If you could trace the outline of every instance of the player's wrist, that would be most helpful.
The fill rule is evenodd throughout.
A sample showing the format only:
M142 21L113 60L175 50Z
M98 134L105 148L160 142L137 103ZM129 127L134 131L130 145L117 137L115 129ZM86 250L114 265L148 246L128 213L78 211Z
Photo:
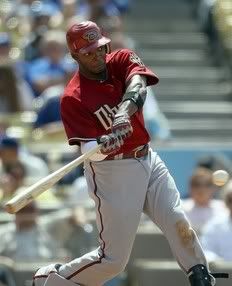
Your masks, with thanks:
M139 110L138 109L138 108L136 104L132 101L128 99L128 100L123 101L120 106L117 112L114 117L114 118L119 116L123 117L126 116L130 117Z
M83 142L81 142L81 153L83 154L89 151L94 148L98 145L100 144L95 140L91 140L93 141ZM90 157L89 159L93 161L100 161L104 160L106 156L105 155L100 152L102 151L99 151L97 152Z
M113 131L111 132L117 135L115 136L121 137L119 138L125 139L131 135L133 131L133 129L131 123L130 117L128 113L122 112L124 113L117 113L114 118L111 129Z
M121 120L125 120L130 121L130 117L128 113L116 113L113 119L113 121L112 125L114 125L116 121Z

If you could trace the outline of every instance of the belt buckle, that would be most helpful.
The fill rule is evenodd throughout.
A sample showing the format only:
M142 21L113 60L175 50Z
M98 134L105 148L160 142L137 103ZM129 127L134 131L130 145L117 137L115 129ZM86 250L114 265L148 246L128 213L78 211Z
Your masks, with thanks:
M143 149L137 149L139 150L135 150L134 157L135 159L139 159L139 157L137 157L137 153Z
M135 150L134 157L135 159L139 159L140 157L137 156L137 154L138 152L143 150L145 146L142 146L142 149L141 146L137 147Z
M142 156L138 157L137 154L139 151L143 151L144 150L145 151L148 146L147 144L146 144L142 146L142 149L140 145L137 149L136 147L135 154L134 155L135 159L138 159Z

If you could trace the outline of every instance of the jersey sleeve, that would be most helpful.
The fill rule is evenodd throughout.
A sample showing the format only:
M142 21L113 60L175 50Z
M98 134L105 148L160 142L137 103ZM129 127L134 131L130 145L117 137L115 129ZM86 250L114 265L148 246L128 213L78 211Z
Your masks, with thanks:
M80 145L80 142L84 141L88 141L95 140L97 136L96 132L96 128L92 114L85 108L82 105L77 99L69 96L65 97L65 95L61 100L61 116L67 137L68 137L68 141L70 145Z
M158 83L159 79L155 73L154 73L146 67L138 55L132 51L128 49L123 49L118 51L115 58L116 62L119 66L118 67L118 72L124 82L126 83L136 74L138 74L146 76L147 80L147 85L154 85Z

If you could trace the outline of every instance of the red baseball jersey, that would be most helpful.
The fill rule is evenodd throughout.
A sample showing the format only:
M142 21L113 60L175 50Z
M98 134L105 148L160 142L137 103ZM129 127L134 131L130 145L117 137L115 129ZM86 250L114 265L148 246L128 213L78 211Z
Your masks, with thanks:
M112 120L121 102L127 86L127 84L133 75L138 74L146 76L147 80L147 85L153 85L158 83L158 77L146 67L137 55L133 52L127 49L122 49L106 55L106 65L108 73L108 78L104 81L88 79L78 72L73 77L65 89L64 94L61 99L61 113L62 119L68 139L70 145L78 144L82 141L87 141L94 140L99 136L110 133L111 131ZM117 153L126 153L141 145L148 143L150 139L149 135L144 125L144 120L142 111L137 111L131 118L133 130L131 137L127 138L121 148Z

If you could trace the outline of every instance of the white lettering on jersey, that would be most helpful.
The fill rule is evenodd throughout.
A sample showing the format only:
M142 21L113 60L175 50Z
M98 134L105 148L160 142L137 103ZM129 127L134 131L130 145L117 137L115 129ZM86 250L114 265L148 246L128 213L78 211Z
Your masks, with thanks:
M95 112L94 113L97 117L100 122L105 129L106 130L110 129L112 124L113 120L112 120L117 111L119 106L114 106L116 107L111 108L107 105L104 105L101 107Z

